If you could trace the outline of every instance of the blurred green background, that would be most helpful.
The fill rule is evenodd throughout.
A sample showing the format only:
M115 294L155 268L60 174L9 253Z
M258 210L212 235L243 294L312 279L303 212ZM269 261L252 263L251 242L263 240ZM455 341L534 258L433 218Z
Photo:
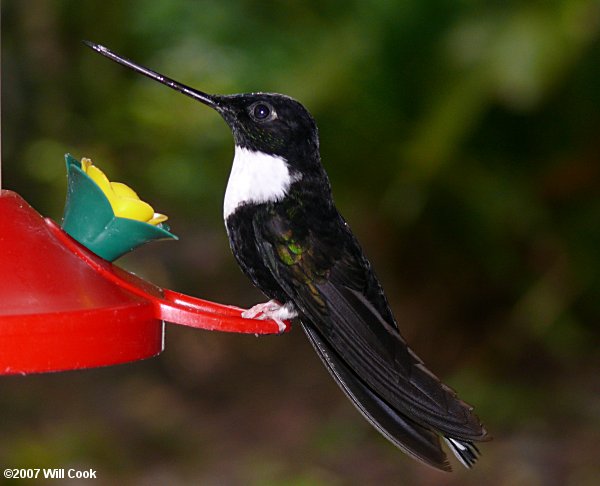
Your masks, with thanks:
M600 5L597 0L513 1L320 1L40 0L2 0L2 150L4 187L17 191L42 213L60 221L66 186L63 153L91 157L112 179L127 182L166 215L181 241L152 244L119 261L120 265L166 287L222 302L250 306L263 298L241 274L231 256L222 223L222 199L234 148L228 128L213 111L102 58L80 43L88 38L187 84L215 93L270 91L286 93L302 101L318 120L323 159L332 181L337 204L357 234L382 281L406 338L428 366L473 406L496 440L481 446L483 455L475 470L443 474L416 463L391 446L362 419L328 376L298 326L287 336L260 338L204 332L168 326L166 351L154 360L99 370L0 379L0 462L1 466L95 468L102 483L157 484L343 485L348 484L485 485L596 485L600 476L600 257Z

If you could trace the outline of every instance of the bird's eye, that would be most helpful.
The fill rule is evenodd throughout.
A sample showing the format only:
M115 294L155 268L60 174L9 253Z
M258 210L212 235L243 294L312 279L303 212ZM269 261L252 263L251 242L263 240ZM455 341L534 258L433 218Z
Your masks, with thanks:
M256 104L251 108L251 113L253 118L258 121L264 121L272 118L274 114L273 108L269 104L260 102Z

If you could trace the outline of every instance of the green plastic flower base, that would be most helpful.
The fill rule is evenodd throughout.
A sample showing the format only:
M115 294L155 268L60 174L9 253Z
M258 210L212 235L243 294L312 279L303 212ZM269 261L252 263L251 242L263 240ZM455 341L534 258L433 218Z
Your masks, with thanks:
M117 217L114 212L106 196L100 188L81 168L81 163L69 154L65 155L67 169L68 181L67 194L63 219L62 228L73 238L99 256L111 262L141 245L153 240L168 239L179 239L167 230L163 225L155 225L131 219Z

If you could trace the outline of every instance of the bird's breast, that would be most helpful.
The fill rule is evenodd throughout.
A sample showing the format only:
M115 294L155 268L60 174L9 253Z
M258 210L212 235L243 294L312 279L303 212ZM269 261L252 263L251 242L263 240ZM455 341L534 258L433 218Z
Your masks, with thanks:
M241 205L256 204L279 201L285 197L292 183L299 179L291 174L287 163L284 158L236 146L234 159L224 199L224 217L226 221Z

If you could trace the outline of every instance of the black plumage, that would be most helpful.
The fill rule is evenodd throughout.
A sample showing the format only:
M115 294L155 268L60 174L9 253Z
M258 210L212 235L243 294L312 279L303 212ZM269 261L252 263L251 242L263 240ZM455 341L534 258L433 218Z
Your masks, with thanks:
M316 351L338 384L359 410L380 432L401 449L428 464L444 470L451 470L440 444L440 435L454 439L465 448L464 452L455 444L449 443L467 466L473 465L477 456L471 441L486 440L486 432L469 406L457 398L455 392L440 382L411 350L401 336L382 289L350 228L336 210L330 198L303 197L303 183L296 183L282 202L241 207L226 223L234 255L243 270L266 295L283 303L291 301L299 312L302 325Z

